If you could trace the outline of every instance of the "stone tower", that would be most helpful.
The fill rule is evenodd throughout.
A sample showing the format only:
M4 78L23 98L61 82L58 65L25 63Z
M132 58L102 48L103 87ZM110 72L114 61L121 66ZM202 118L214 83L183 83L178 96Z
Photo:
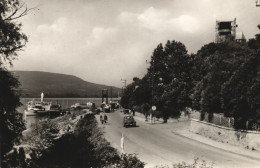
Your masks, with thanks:
M219 43L227 41L235 41L236 39L236 26L237 28L236 22L236 18L232 21L216 21L215 34L215 43Z

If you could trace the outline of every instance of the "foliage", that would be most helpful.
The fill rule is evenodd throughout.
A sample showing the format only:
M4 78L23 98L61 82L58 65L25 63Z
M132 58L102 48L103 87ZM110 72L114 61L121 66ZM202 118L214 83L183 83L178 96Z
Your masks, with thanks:
M255 37L256 38L250 39L249 39L248 43L247 41L247 46L252 49L259 52L260 50L260 34L256 34ZM259 30L260 28L260 23L258 26Z
M150 66L146 75L142 79L134 78L134 82L128 85L124 94L122 97L122 106L126 108L132 107L136 105L149 104L149 106L156 105L158 112L162 118L163 116L165 123L169 117L173 117L178 118L180 115L180 110L183 110L186 106L190 106L191 102L189 95L189 93L192 87L191 74L191 57L187 53L186 47L180 42L174 41L168 41L164 47L161 43L155 48L151 57Z
M172 166L167 166L169 165L163 166L165 165L159 166L155 166L155 168L211 168L215 167L213 165L215 164L211 163L210 163L204 160L200 160L199 158L194 158L194 159L193 163L189 164L191 163L187 163L183 161L183 162L173 164Z
M75 76L56 73L45 72L35 71L15 71L15 75L19 76L19 81L21 82L22 86L21 96L25 98L39 97L39 95L43 90L45 97L52 98L84 98L88 97L93 98L100 98L101 96L102 89L108 89L110 93L111 86L109 86L96 84L85 81ZM118 92L120 89L116 87L112 87L112 96L117 97ZM34 77L37 76L37 78Z
M129 84L126 88L120 102L122 106L122 107L131 109L132 108L137 105L140 106L143 104L144 104L151 101L151 88L149 87L149 83L147 79L148 77L146 76L142 79L136 78L138 77L133 78L133 83Z
M23 141L37 149L39 152L45 150L47 146L48 148L53 145L54 141L55 138L58 137L59 129L57 122L52 122L54 121L50 119L46 119L46 120L40 122L36 124L31 127L30 135L26 137L25 135Z
M1 152L1 158L4 158L5 153L12 149L13 144L19 142L19 138L21 134L25 127L22 118L22 114L20 114L16 111L16 107L20 106L19 93L17 89L16 89L19 85L19 83L17 79L13 77L13 75L5 69L0 67L0 122L1 128L0 132Z
M151 108L149 104L147 103L143 104L141 106L141 111L145 116L146 120L147 120L149 109Z
M16 108L21 105L19 98L19 94L17 90L19 86L19 82L5 67L5 63L12 65L12 60L17 56L17 52L22 49L25 45L27 41L26 35L21 32L21 24L14 21L14 20L26 15L29 10L22 4L17 0L2 0L0 3L0 123L1 125L0 130L1 162L7 163L4 156L8 151L10 151L13 145L18 142L20 136L22 131L25 127L22 119L22 115L17 113Z
M135 155L126 155L122 157L119 156L116 149L112 148L103 136L102 131L98 128L97 123L93 114L85 114L84 118L80 119L75 128L74 133L69 134L65 134L60 138L53 141L51 147L49 144L48 149L40 149L41 153L40 157L36 156L37 154L32 155L32 160L29 165L29 167L37 168L38 167L110 167L113 165L122 165L119 167L143 167L142 164Z
M243 62L241 65L232 75L222 86L221 91L222 97L221 102L222 100L222 107L226 116L231 116L235 118L235 128L242 129L248 129L246 125L246 121L252 119L256 121L260 119L260 114L259 110L260 104L260 96L258 92L260 88L259 89L260 83L260 66L259 55L255 54Z
M23 147L19 148L20 149L14 148L12 152L13 153L11 153L6 157L5 158L3 161L3 162L2 166L5 167L14 167L25 168L27 164L26 161L25 156L25 152Z
M178 163L173 165L173 168L213 168L213 163L210 164L208 163L204 160L201 160L200 162L199 158L194 158L194 162L191 164L186 163L184 162Z
M124 168L143 168L145 165L145 163L141 161L137 158L136 154L122 154L121 159L118 165L117 166L117 167Z
M195 84L191 95L193 108L202 110L202 118L204 117L204 113L209 113L209 121L212 121L213 113L224 113L226 116L235 118L235 128L246 129L246 121L252 118L257 118L256 112L259 107L258 103L256 103L259 98L259 94L257 94L255 89L257 89L259 81L257 75L259 72L259 56L252 50L245 46L231 42L217 44L211 43L202 47L198 52L195 58L196 62L202 62L196 66L194 72L197 73L201 72L204 75L198 76L193 75L193 80ZM252 91L253 87L255 91Z
M205 113L208 113L209 121L213 121L213 113L223 113L228 117L234 117L235 121L235 128L244 129L250 128L253 123L246 124L248 121L257 123L260 119L259 106L260 98L259 91L259 74L260 34L257 34L254 39L250 39L246 45L234 42L210 43L205 45L195 54L188 55L186 48L182 43L174 41L167 41L164 47L161 43L155 48L151 57L150 66L146 75L141 79L135 78L133 83L129 84L125 93L122 98L124 105L129 108L135 106L139 106L147 103L151 106L156 105L159 115L167 122L168 117L180 118L180 113L186 106L201 111L201 119L205 119ZM139 86L137 90L135 86Z
M27 7L22 3L18 0L2 0L0 4L0 65L1 65L6 61L10 64L12 64L12 60L16 58L17 54L17 50L18 51L22 50L28 40L26 35L21 32L21 30L22 24L20 23L15 22L15 20L26 15L32 9L27 9Z

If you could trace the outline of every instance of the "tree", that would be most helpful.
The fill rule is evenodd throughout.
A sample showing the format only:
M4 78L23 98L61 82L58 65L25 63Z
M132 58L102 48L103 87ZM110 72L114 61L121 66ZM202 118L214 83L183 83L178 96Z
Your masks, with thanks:
M1 157L2 159L6 152L10 151L14 143L18 142L18 137L21 136L21 132L25 129L24 124L22 118L22 114L20 114L16 111L16 107L20 106L21 104L19 98L19 94L16 88L20 85L18 81L11 73L4 69L5 68L0 67L0 126L0 131L1 137L0 135L1 149Z
M116 166L123 168L143 168L145 165L145 163L139 160L135 154L122 154L120 163Z
M18 0L2 0L0 3L0 122L1 128L0 132L1 150L1 159L11 149L14 143L18 141L18 138L24 128L24 124L22 120L22 115L17 113L16 108L21 104L19 98L19 93L17 89L19 86L19 82L11 73L7 71L6 67L6 63L12 65L12 60L17 57L17 52L21 50L25 45L28 39L26 35L21 32L22 23L16 23L16 20L28 14L31 9L29 9L22 3ZM4 159L0 160L4 162Z
M151 106L147 103L141 105L141 110L144 115L145 115L147 121L148 113L149 109L150 111Z
M158 112L163 118L166 123L169 117L173 117L178 118L180 115L180 111L186 107L191 105L191 100L189 96L189 93L193 85L192 83L191 72L192 71L191 67L192 59L187 53L186 47L180 42L174 41L168 41L164 47L161 43L155 48L151 57L150 66L146 75L141 79L135 78L133 83L128 85L126 89L125 93L122 97L122 105L128 108L135 105L139 106L144 104L148 104L150 106L154 105L158 108Z
M193 107L202 111L202 119L205 113L209 113L209 121L213 119L213 113L223 113L228 117L235 117L235 128L245 129L247 120L257 118L259 109L259 105L257 102L259 99L259 95L257 91L259 83L259 54L255 53L256 49L252 50L246 46L233 42L218 43L220 44L211 43L202 47L194 58L196 62L195 67L193 72L197 74L192 75L195 86L192 91L191 96ZM203 75L198 76L199 73Z
M149 86L149 82L148 75L146 75L141 79L140 79L136 77L133 78L133 83L129 84L125 89L124 93L122 96L121 101L121 105L125 108L132 108L135 106L140 106L145 103L147 102L151 102L151 89Z
M161 87L163 91L159 96L158 101L159 109L161 109L164 120L166 122L169 116L176 118L180 117L180 111L184 109L186 106L190 106L191 102L189 96L189 92L192 86L191 75L190 57L187 53L187 49L181 42L173 41L167 41L167 42L164 48L165 61L164 64L166 68L165 72L163 72L164 76L163 81L163 87Z
M16 20L28 14L28 12L32 9L28 9L22 2L21 4L19 0L2 0L0 4L0 53L1 57L0 61L0 65L4 63L3 62L7 61L10 64L12 64L12 60L16 58L17 54L17 51L20 51L25 46L27 41L28 41L27 36L21 32L22 23L17 24Z
M248 47L257 51L257 49L259 53L260 47L260 34L256 34L255 37L256 38L250 39L249 40L247 43ZM260 31L260 23L258 26L258 27Z
M235 121L235 128L242 129L251 129L247 126L246 121L251 120L256 121L260 119L260 114L259 110L260 104L259 105L260 100L260 96L258 91L260 84L260 59L258 54L252 54L252 56L245 60L240 66L232 75L229 80L224 83L221 88L221 101L223 110L225 115L228 116L234 117Z

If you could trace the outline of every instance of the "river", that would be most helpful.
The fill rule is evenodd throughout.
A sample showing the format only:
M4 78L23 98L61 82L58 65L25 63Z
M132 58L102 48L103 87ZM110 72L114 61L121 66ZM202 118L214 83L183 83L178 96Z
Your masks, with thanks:
M85 103L90 102L95 103L96 107L100 106L102 103L102 98L44 98L44 101L47 102L52 102L52 104L60 104L62 107L62 109L66 109L70 107L74 104L77 103ZM17 108L18 112L23 114L23 118L24 118L26 124L26 128L28 128L39 121L39 120L43 118L44 117L36 115L34 116L26 116L25 118L24 111L25 111L27 107L27 103L32 100L39 101L40 101L40 98L21 98L21 100L22 106L21 106ZM119 98L109 98L108 101L118 101L121 99Z

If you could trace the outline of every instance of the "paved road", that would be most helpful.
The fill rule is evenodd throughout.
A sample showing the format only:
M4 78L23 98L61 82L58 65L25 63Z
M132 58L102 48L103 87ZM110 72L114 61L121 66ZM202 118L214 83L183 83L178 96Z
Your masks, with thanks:
M121 151L120 144L120 140L123 132L125 139L125 153L136 153L141 160L147 163L147 167L152 167L155 165L169 165L183 161L187 162L192 163L195 157L197 157L201 160L207 160L207 162L213 162L215 167L232 167L236 168L239 167L243 168L260 167L260 161L256 160L232 153L207 145L200 143L200 142L191 140L187 138L176 135L171 132L169 128L174 129L174 123L168 124L158 124L152 125L147 123L139 118L137 118L137 127L125 128L122 125L122 120L123 114L118 111L107 114L109 122L107 125L103 126L105 134L106 139L111 143L111 145ZM184 125L188 123L183 122Z

